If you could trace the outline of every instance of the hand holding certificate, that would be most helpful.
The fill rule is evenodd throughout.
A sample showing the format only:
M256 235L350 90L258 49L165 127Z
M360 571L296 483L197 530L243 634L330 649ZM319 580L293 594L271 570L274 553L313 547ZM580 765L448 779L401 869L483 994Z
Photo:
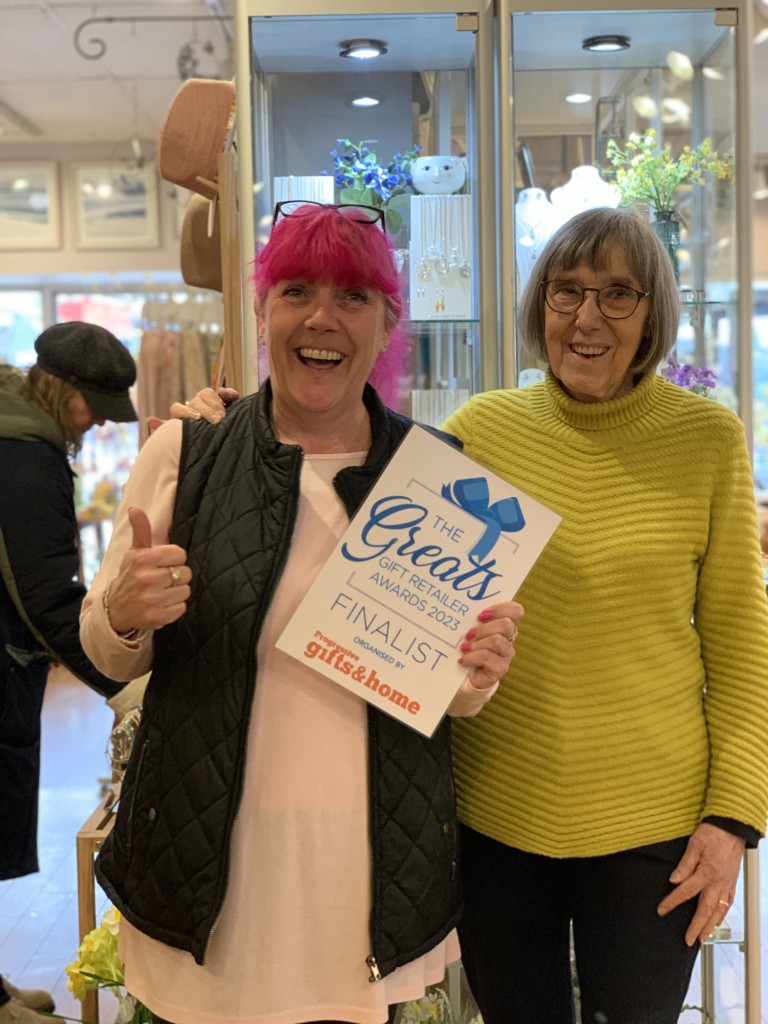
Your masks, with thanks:
M432 734L470 668L479 669L473 684L480 688L495 681L493 656L503 656L496 648L507 642L502 636L485 638L477 621L479 613L510 601L559 522L558 516L421 428L413 426L365 501L330 559L326 563L278 641L277 646L426 735ZM485 642L479 650L467 651L465 636L472 626Z

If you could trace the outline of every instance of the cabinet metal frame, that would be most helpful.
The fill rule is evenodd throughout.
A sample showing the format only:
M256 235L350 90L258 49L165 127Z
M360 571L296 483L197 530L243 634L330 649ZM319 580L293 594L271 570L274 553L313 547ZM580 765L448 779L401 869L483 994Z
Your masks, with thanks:
M752 207L751 203L752 147L752 62L753 14L751 0L734 0L726 5L710 5L697 0L646 0L632 3L603 0L555 0L541 4L526 0L499 0L497 9L498 25L498 144L501 157L498 167L499 181L499 220L502 237L499 256L500 270L500 337L505 341L502 354L503 387L516 387L518 370L516 347L510 342L515 336L515 271L512 226L514 222L514 161L507 155L515 153L509 100L513 97L512 74L512 15L528 12L572 12L621 10L626 11L703 10L722 11L725 18L736 12L735 41L735 72L736 122L734 126L736 179L736 220L737 240L735 268L738 285L737 316L738 320L737 353L739 371L737 390L740 416L744 423L749 445L751 449L753 417L751 331L752 309Z
M476 98L474 115L477 137L475 141L478 221L480 379L477 383L480 391L498 387L501 378L498 303L495 161L492 156L496 151L494 69L494 0L383 0L368 12L359 3L348 0L326 0L321 9L315 0L293 0L288 11L281 0L236 0L236 45L237 121L241 234L241 263L244 268L250 267L255 249L253 214L253 109L249 19L254 16L350 16L396 14L436 14L477 15L478 23L475 72ZM247 391L253 391L258 383L252 354L256 349L256 322L251 303L245 302L243 361Z
M747 849L743 857L742 880L744 920L744 936L738 947L744 955L744 992L745 1024L761 1024L760 931L759 854L757 849ZM716 1021L715 970L716 942L704 944L701 950L701 980L703 1020Z

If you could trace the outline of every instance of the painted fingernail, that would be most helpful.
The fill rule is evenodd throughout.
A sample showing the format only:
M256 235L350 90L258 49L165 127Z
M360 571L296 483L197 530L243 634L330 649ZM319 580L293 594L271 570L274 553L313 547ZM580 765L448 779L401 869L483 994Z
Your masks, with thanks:
M471 644L469 642L463 641L460 646L460 650L464 653L468 652L471 648Z
M465 635L466 636L466 640L470 641L474 639L476 635L476 632L474 628L470 628Z
M477 619L484 622L490 620L492 617L492 612L488 610L484 610L478 614Z

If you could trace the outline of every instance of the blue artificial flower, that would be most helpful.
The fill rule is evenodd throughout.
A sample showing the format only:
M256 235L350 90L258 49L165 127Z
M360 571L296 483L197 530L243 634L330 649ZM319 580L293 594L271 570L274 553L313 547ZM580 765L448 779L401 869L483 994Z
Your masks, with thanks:
M412 192L412 177L409 171L412 160L422 147L414 146L404 154L398 151L386 166L380 165L375 153L362 143L355 145L348 139L338 139L339 148L331 151L334 162L335 182L338 188L363 191L368 190L384 204L393 196Z

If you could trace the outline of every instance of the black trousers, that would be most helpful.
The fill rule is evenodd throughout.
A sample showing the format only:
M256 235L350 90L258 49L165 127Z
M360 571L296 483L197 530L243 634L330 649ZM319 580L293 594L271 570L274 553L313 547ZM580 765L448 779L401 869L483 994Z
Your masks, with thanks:
M686 837L602 857L559 859L524 853L461 826L461 871L465 907L459 929L463 965L485 1024L571 1024L575 1019L570 933L572 924L582 1024L677 1024L699 948L685 945L684 934L696 909L694 899L662 918L655 912L659 902L673 887L667 879L686 848Z
M40 761L41 712L48 671L48 660L32 660L23 665L6 651L6 643L21 647L20 656L27 650L17 642L12 622L4 622L5 606L0 604L0 781L0 829L2 833L0 844L0 881L24 876L39 871L37 845Z

